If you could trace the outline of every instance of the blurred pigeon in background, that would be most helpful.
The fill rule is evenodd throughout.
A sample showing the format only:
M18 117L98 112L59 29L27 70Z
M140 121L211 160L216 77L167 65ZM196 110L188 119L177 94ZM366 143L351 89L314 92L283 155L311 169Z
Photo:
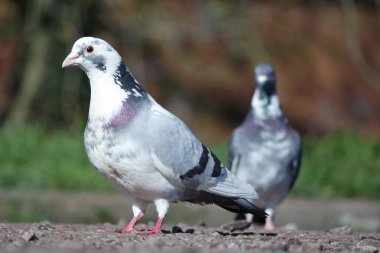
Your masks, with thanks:
M250 110L242 124L234 130L229 143L229 159L231 171L241 180L252 185L259 194L260 199L253 201L258 207L265 209L268 215L265 221L265 229L274 230L273 219L272 219L276 207L287 195L293 186L299 172L301 155L301 140L300 136L289 124L281 109L279 98L276 93L276 79L274 70L272 66L268 64L260 64L255 67L256 83L256 90L253 97ZM253 218L252 214L246 214L246 218L248 222L253 222Z
M131 204L134 216L126 227L120 231L124 233L135 233L134 227L137 221L143 216L148 204L154 203L158 213L157 223L152 231L139 232L146 235L159 233L164 218L168 211L170 202L186 201L199 204L215 204L232 212L241 213L251 213L258 216L266 216L265 212L259 209L246 199L258 199L257 193L251 186L240 181L227 170L213 153L198 140L182 121L159 105L140 85L133 76L117 52L106 42L100 39L89 37L84 37L75 42L71 52L63 62L62 67L77 66L84 70L90 80L91 90L91 97L88 120L85 132L85 148L91 162L99 172L128 197Z

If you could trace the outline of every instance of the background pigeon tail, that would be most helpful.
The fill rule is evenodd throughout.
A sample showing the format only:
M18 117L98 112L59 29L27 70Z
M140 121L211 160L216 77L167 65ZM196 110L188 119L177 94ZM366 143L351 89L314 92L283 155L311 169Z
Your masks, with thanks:
M203 203L210 204L215 204L221 207L222 208L235 213L250 213L256 216L265 218L268 214L263 210L257 207L249 201L248 200L243 198L229 197L222 196L207 192L203 191L201 191L199 195L197 200Z

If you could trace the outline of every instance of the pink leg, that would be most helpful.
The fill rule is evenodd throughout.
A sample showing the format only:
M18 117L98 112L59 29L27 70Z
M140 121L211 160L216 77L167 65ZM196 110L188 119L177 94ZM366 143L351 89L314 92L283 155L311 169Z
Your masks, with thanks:
M249 213L247 213L246 215L245 213L246 221L249 225L250 224L248 228L248 229L253 230L255 230L255 226L253 222L254 218L254 215Z
M152 230L148 231L137 232L139 233L137 234L144 235L150 235L157 234L161 232L161 226L163 222L164 218L160 218L160 216L157 220L156 224Z
M275 229L275 227L273 223L272 216L268 216L266 219L266 220L265 224L264 229L267 230L271 231Z
M246 221L249 223L253 223L253 222L254 215L253 214L247 213L246 215L245 213Z
M137 232L134 228L134 227L137 222L144 214L142 213L139 214L141 215L135 216L133 217L128 224L124 229L120 230L120 233L137 233Z

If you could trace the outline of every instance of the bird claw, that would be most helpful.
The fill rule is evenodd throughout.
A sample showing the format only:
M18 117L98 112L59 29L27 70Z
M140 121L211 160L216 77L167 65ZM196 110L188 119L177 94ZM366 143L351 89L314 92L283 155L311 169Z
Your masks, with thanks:
M153 229L154 230L146 231L141 231L137 232L137 234L142 235L146 235L146 236L158 234L161 234L161 230L157 230Z
M138 231L133 228L126 228L118 230L119 233L124 234L137 234L140 232Z

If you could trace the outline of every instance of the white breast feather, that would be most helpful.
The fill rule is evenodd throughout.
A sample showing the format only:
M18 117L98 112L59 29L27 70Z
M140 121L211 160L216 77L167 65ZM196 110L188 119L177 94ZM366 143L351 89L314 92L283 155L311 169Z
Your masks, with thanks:
M112 70L108 70L106 75L99 71L93 71L89 77L91 85L91 96L89 114L89 118L92 119L102 118L106 122L112 119L120 110L125 100L131 93L131 92L123 90L120 86L115 83L114 78L112 74L108 74L108 72L112 73Z

